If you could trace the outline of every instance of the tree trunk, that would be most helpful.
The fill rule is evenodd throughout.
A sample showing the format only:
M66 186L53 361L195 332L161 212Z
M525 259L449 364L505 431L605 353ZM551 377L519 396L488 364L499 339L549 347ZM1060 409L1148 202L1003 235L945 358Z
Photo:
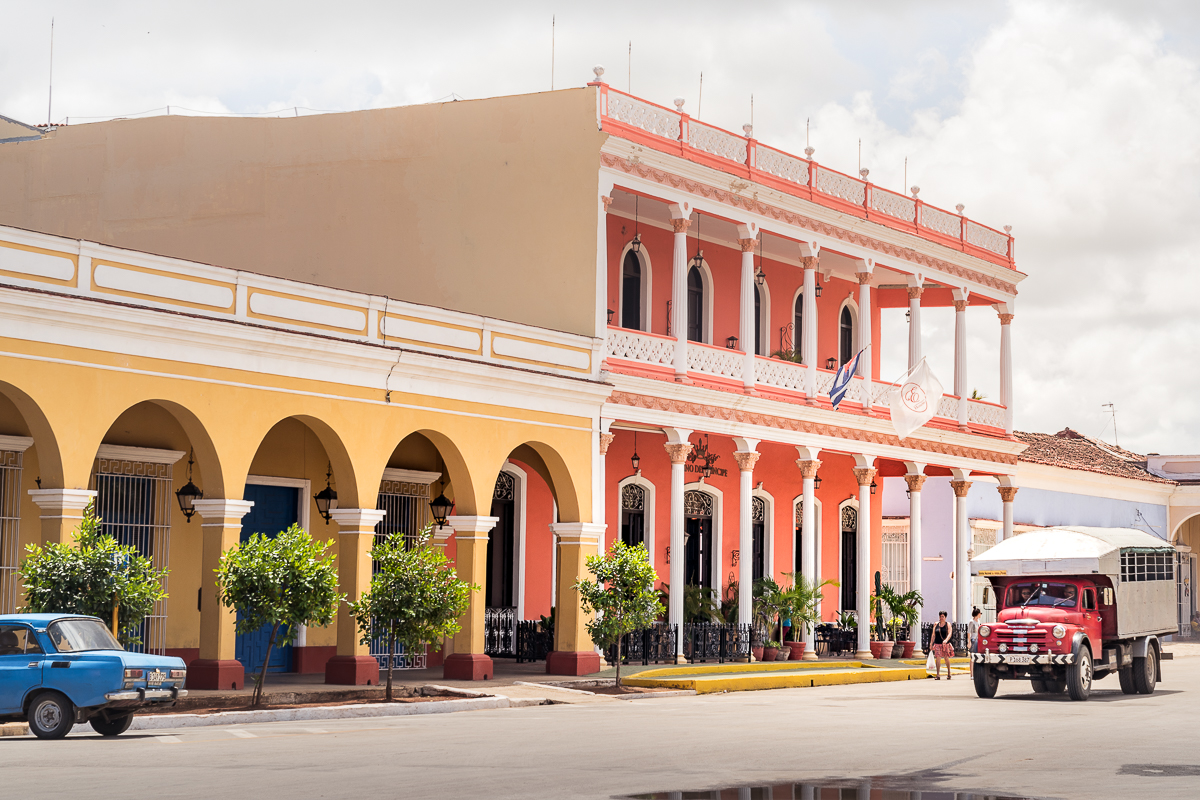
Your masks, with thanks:
M393 699L393 669L395 649L395 638L394 631L389 631L388 658L386 685L386 700L390 703Z
M252 706L260 706L265 685L265 678L270 657L276 639L279 623L275 623L272 628L267 651L260 672L258 683L253 694Z
M622 687L620 671L622 658L621 643L622 637L618 635L616 645L616 674L615 685L618 690Z

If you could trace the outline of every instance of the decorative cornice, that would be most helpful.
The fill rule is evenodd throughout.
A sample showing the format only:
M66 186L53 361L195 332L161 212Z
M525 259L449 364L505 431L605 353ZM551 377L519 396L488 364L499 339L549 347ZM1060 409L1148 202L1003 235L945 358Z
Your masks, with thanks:
M615 438L615 434L602 432L599 436L599 451L602 456L607 454L609 447Z
M997 489L1002 498L1002 502L1006 503L1013 502L1019 488L1014 486L998 486Z
M856 442L916 450L961 458L974 459L1006 464L1017 464L1016 455L911 438L902 441L895 435L861 430L840 426L753 412L722 406L716 406L619 391L614 391L607 401L614 404L761 426L850 440Z
M819 460L807 460L799 459L795 462L801 471L803 479L812 479L816 477L822 462Z
M761 455L760 453L747 451L737 451L733 455L738 465L740 471L748 472L753 470Z
M690 226L690 219L684 218L682 219L672 219L671 221L673 228L675 234L686 233L686 232Z
M1008 294L1017 295L1016 285L917 251L911 248L889 243L765 203L758 200L714 187L608 153L601 153L602 164L657 183L686 191L764 216L806 229L814 233L870 248L880 253L898 258L980 284Z
M950 484L954 492L956 497L962 498L966 498L972 485L972 481L951 481Z
M751 238L749 239L740 239L738 240L742 253L752 252L757 244L757 239Z
M904 476L908 486L909 492L920 492L922 488L927 476L920 474L908 474Z
M694 446L689 443L666 443L664 446L672 464L685 464Z
M857 482L860 487L869 487L874 480L877 473L876 468L870 467L856 467L852 470Z

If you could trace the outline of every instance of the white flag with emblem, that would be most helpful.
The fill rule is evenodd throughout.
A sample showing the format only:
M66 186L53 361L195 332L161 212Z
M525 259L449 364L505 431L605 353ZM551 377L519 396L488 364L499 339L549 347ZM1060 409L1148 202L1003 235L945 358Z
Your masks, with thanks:
M899 437L904 440L914 431L927 423L935 414L943 394L943 387L929 368L924 357L918 363L893 385L888 394L888 401L891 411L891 420Z

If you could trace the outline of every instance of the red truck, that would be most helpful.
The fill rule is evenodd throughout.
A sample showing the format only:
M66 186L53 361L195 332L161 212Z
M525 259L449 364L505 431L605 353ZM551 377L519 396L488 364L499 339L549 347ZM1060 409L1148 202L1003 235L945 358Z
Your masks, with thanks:
M1001 680L1027 680L1038 694L1068 692L1072 700L1087 700L1094 681L1116 672L1124 694L1151 694L1161 676L1161 636L1177 633L1175 549L1163 540L1137 529L1061 527L1028 532L1004 541L971 560L974 572L990 581L997 600L997 622L981 625L971 653L974 685L979 697L994 698Z

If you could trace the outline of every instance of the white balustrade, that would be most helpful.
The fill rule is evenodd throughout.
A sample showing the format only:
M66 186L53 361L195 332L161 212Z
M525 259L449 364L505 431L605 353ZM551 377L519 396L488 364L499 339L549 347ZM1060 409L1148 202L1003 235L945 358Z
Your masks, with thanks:
M745 163L747 158L747 139L693 120L689 127L688 142L692 147L714 155L740 163Z
M1005 409L1001 406L975 401L969 401L967 410L968 422L976 424L999 428L1005 428L1006 423L1005 416Z
M809 179L809 167L807 161L761 145L756 148L756 166L760 171L765 172L785 180L791 181L807 186Z
M819 169L816 176L816 188L823 193L840 198L856 205L862 205L865 200L865 183L841 174L824 169Z
M875 404L886 404L890 402L889 393L894 387L890 384L877 384L872 385L872 402Z
M871 209L884 213L896 218L911 222L915 220L916 204L914 200L899 194L874 187L872 191L870 205Z
M818 396L828 396L830 390L836 377L836 373L818 370L816 378L816 392Z
M610 91L608 97L608 117L641 129L653 134L677 141L680 136L680 115L629 96Z
M936 416L951 419L957 419L959 398L951 395L943 395L938 405Z
M961 217L942 211L931 206L923 206L921 217L922 225L935 231L956 239L961 238Z
M650 335L636 331L611 329L607 331L606 348L609 357L624 359L653 364L672 365L674 355L674 340Z
M743 374L744 354L740 351L724 348L711 347L689 342L688 347L688 371L694 371L731 378L741 379Z
M967 242L1001 255L1008 255L1008 237L993 230L972 221L967 221Z
M770 386L804 392L806 369L800 364L795 362L772 358L756 357L755 363L756 379L757 383Z

